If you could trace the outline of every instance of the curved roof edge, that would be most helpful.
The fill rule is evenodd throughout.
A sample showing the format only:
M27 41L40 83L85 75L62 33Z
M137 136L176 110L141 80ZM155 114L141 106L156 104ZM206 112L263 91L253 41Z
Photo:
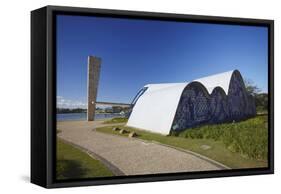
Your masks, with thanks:
M239 71L237 70L232 70L227 72L216 74L209 76L208 76L194 80L195 81L199 82L203 85L204 85L210 95L214 89L219 86L220 87L224 90L227 95L228 93L229 87L232 76L235 71Z
M220 87L228 96L228 92L231 79L234 73L237 72L241 75L237 69L230 71L205 77L195 80L191 82L177 83L149 84L148 84L143 87L149 87L143 95L139 97L134 107L127 123L127 126L143 129L163 134L169 134L176 111L182 94L185 88L190 84L195 82L199 82L208 92L210 96L214 89Z

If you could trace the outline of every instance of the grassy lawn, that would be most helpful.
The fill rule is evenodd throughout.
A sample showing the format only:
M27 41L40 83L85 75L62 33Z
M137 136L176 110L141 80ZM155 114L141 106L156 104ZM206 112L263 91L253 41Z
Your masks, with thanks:
M69 144L65 143L62 141L58 139L57 144L57 161L56 165L57 169L56 171L58 180L66 179L85 178L100 177L104 177L113 176L112 172L105 167L102 163L97 160L94 159L87 154L83 152Z
M112 119L104 121L103 123L106 124L123 123L126 123L128 120L128 118L112 118Z
M240 123L216 125L209 125L207 131L203 126L195 129L191 129L192 132L184 131L176 136L167 136L142 130L140 130L124 126L117 126L130 132L134 131L138 134L137 138L149 141L153 141L172 146L192 151L208 157L214 160L226 165L231 168L248 168L267 167L267 160L262 158L266 155L264 147L266 143L263 139L267 139L266 122L266 117L261 118L257 117L255 118L240 122ZM250 157L246 154L242 154L236 150L237 143L243 138L243 143L247 142L245 146L251 146L253 150L262 150L257 152L264 154L255 154L261 158L256 158ZM124 136L128 136L128 133L120 135L118 131L113 131L112 127L106 127L98 128L97 131ZM229 130L231 135L227 135L223 136L214 134L224 134L227 129ZM225 140L233 137L235 141ZM227 146L227 142L232 142ZM262 145L258 144L262 142L264 143ZM259 128L263 124L263 128ZM214 129L214 133L210 131ZM228 137L225 139L221 137ZM221 132L222 129L224 133Z
M209 139L223 142L226 148L233 152L238 153L245 157L254 159L259 160L266 160L268 155L268 117L264 115L260 116L257 116L248 120L235 123L222 124L212 125L206 125L204 126L186 130L176 135L190 139Z

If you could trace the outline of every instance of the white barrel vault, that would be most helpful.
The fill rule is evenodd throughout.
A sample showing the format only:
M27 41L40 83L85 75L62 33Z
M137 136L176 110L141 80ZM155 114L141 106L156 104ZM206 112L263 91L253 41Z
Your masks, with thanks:
M150 84L143 86L148 88L138 99L134 105L128 121L127 126L141 129L163 134L169 134L171 130L172 126L179 103L184 90L190 85L196 82L202 84L208 94L206 95L210 96L215 88L220 88L224 91L227 96L229 88L233 74L235 73L240 75L239 70L230 71L197 79L191 82L177 83Z

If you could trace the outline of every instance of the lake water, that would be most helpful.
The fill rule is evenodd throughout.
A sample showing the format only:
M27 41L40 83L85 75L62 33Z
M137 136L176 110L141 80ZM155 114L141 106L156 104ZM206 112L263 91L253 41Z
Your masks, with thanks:
M56 117L57 117L57 121L62 121L79 120L86 120L87 118L87 113L67 113L63 114L57 114ZM111 113L113 114L106 113L108 114L97 113L95 116L95 120L106 119L118 117L122 117L124 116L117 113Z

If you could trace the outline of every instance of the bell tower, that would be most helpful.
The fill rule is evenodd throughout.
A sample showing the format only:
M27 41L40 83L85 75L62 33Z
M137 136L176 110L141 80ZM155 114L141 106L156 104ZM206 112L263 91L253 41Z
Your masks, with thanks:
M88 101L87 116L87 120L89 121L93 121L95 117L96 101L98 89L99 77L100 75L101 59L97 57L93 56L88 56L88 78L87 85Z

